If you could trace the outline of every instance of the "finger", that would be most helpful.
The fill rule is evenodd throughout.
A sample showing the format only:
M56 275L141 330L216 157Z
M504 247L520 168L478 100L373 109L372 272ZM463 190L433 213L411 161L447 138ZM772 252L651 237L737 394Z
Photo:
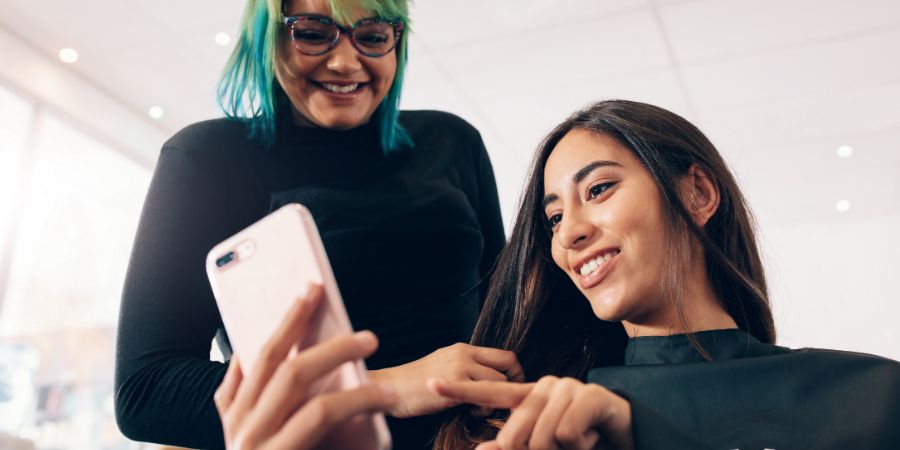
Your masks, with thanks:
M433 378L428 380L427 385L431 391L441 396L467 403L495 408L509 409L517 406L528 394L533 387L533 383L517 383L490 381L456 381Z
M271 337L270 337L251 372L246 375L246 382L241 384L233 403L236 413L241 415L250 410L257 400L260 394L276 369L286 357L292 346L296 344L306 329L309 321L321 300L323 290L321 285L311 285L306 296L296 301Z
M221 418L223 417L230 407L239 386L243 378L242 372L240 368L237 356L231 359L225 376L220 385L215 392L214 397L214 402Z
M560 430L563 434L570 432L574 435L576 430L594 430L602 440L615 448L627 446L631 439L631 415L630 406L627 401L601 386L593 385L586 385L574 398L570 406L561 418L560 423L572 428L572 430ZM577 439L572 439L574 448L590 448L596 443L596 439L592 442L590 436L583 436Z
M584 450L589 450L597 448L600 441L600 437L599 433L594 430L589 430L584 436L583 446L577 448L577 450L586 449Z
M480 365L475 365L468 368L468 375L471 380L480 381L495 381L502 382L507 380L506 375L488 367ZM485 417L490 416L493 412L493 408L485 407L478 407L471 410L474 417Z
M557 448L556 442L567 445L569 441L559 439L558 431L563 430L567 433L573 433L561 419L573 400L574 395L582 383L570 378L562 378L552 388L549 400L535 423L529 442L529 449L548 449ZM580 430L582 435L584 430Z
M503 373L486 366L480 365L472 365L466 369L469 379L475 381L490 381L503 382L507 381L507 376Z
M486 347L475 347L475 351L473 355L473 359L480 364L485 365L501 372L505 373L508 380L513 381L524 382L524 372L514 352L510 351Z
M294 410L306 400L309 394L308 389L313 383L345 362L361 359L373 353L377 347L377 338L369 331L362 331L353 335L337 337L305 350L279 367L271 381L265 388L247 422L248 429L259 429L273 434L287 419Z
M497 435L496 440L504 450L513 450L526 449L534 429L535 424L548 402L554 386L558 379L554 377L543 377L534 387L520 405L514 408L509 418Z
M370 384L353 390L319 395L295 412L270 443L270 448L313 449L326 433L336 425L360 413L372 413L386 410L395 404L397 400L397 394L382 385Z

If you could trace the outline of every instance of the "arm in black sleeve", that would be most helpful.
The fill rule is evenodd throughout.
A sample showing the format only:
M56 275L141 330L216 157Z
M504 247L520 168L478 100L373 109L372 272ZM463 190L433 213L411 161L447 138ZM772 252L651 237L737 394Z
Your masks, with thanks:
M478 194L477 215L484 241L484 247L479 269L479 273L481 277L480 294L481 305L483 305L497 259L506 242L496 182L490 159L480 135L477 135L477 147L475 151L475 164L478 180Z
M222 322L205 274L205 256L209 249L228 235L224 203L213 182L217 180L208 164L200 164L201 155L176 147L164 147L157 165L143 209L126 277L121 306L116 348L115 407L116 418L122 433L131 439L196 448L224 448L222 429L212 398L228 366L209 360L211 341Z

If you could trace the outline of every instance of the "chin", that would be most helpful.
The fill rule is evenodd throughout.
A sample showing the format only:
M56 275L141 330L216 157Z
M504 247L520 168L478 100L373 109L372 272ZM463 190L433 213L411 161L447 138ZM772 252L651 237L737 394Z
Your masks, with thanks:
M603 321L617 322L623 320L622 302L620 297L609 292L605 292L598 295L589 296L588 300L595 316Z

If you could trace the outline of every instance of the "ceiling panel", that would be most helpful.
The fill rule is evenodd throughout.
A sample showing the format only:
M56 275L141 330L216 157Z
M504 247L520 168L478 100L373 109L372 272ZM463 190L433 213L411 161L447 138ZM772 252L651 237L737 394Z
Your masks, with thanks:
M900 29L841 39L836 41L786 48L745 57L685 65L682 71L693 100L701 115L730 107L812 95L827 96L837 92L865 87L875 87L900 83L900 58L895 57L900 39Z
M505 37L520 38L545 29L560 29L577 30L600 18L648 6L648 0L561 0L550 2L539 0L456 0L452 1L426 1L413 2L411 12L414 29L431 48L442 49L459 45L470 45L499 39ZM556 39L562 42L568 42L573 34L563 30Z
M133 10L127 7L125 3L106 0L80 2L60 1L0 0L0 9L3 13L2 23L54 57L61 48L68 47L77 49L83 62L89 63L93 58L108 51L127 48L150 40L165 41L165 36L161 39L158 24L133 15Z
M198 27L206 28L212 26L222 28L218 30L234 34L236 30L245 4L244 0L156 0L152 1L129 2L133 14L143 18L151 19L165 27L170 32L180 33L196 31Z
M857 34L882 31L900 26L900 9L896 0L860 0L850 2L843 0L769 0L750 2L739 0L704 0L660 6L660 12L675 54L680 61L692 62L777 49L815 41L823 41L839 39Z
M165 116L159 121L174 131L189 123L219 115L215 108L215 85L221 67L197 56L189 47L181 46L174 48L163 42L152 44L145 44L130 51L110 52L90 64L79 67L80 71L93 78L102 80L105 87L139 110L145 112L153 105L164 107Z
M647 102L659 105L683 114L686 109L673 70L662 70L596 83L576 83L547 87L536 91L493 96L480 97L474 100L487 115L498 122L498 133L511 146L514 153L523 157L530 157L539 142L556 125L577 110L597 101L616 98Z
M900 103L900 84L886 86L842 91L828 96L812 95L790 99L781 99L723 111L716 114L706 114L698 123L713 139L726 145L721 151L729 153L727 146L745 147L764 146L776 143L819 142L833 150L842 145L855 145L856 140L864 136L882 136L885 131L900 128L900 109L895 106ZM889 146L883 146L881 151L888 152Z
M553 28L516 37L502 38L473 45L458 46L445 50L429 49L440 64L474 98L502 95L526 95L553 86L599 83L651 70L656 70L668 67L669 61L663 41L649 8L590 22L574 30L568 27Z

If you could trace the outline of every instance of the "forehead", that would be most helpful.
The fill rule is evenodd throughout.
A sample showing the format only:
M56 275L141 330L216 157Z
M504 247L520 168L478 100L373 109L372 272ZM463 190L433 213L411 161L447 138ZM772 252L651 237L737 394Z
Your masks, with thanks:
M351 23L367 17L372 17L372 12L362 7L360 2L349 0L285 0L285 9L288 15L305 14L319 14L333 17L335 13L331 4L336 4L342 14L346 16L341 18Z
M621 164L625 168L634 167L638 162L633 153L615 139L607 135L583 129L574 129L566 134L554 148L545 165L544 172L544 180L545 188L548 192L566 184L571 184L574 174L591 162L601 160L613 161Z

